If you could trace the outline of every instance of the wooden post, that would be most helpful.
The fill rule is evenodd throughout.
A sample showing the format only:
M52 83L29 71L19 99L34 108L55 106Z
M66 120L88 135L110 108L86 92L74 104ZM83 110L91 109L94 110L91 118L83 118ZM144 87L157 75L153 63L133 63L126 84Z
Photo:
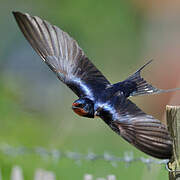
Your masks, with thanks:
M168 129L170 133L173 140L173 154L169 164L169 168L172 169L173 172L169 172L169 180L180 180L180 106L166 106L166 111L167 123Z

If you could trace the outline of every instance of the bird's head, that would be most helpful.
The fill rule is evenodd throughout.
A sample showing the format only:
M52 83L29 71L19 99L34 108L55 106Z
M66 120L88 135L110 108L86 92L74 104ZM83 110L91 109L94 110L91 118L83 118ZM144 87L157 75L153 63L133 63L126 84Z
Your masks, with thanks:
M75 103L72 104L72 108L74 112L81 116L87 117L90 118L94 118L94 105L93 101L87 98L81 98L79 99L73 102Z

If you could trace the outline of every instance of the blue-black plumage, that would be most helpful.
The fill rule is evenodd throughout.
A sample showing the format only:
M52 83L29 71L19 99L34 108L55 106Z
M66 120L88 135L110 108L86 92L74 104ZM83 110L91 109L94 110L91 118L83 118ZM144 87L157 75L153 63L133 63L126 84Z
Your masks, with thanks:
M154 157L165 159L171 158L172 152L172 141L166 126L152 116L146 114L127 98L130 96L153 94L172 91L179 89L162 90L154 87L142 78L140 73L142 69L152 62L152 59L144 65L133 74L123 81L112 85L106 78L93 64L84 53L76 41L63 31L61 29L38 17L18 12L13 12L16 20L22 32L33 48L40 56L43 60L57 76L60 80L68 86L79 98L72 104L72 108L78 115L90 118L94 118L96 116L100 117L110 128L140 150Z

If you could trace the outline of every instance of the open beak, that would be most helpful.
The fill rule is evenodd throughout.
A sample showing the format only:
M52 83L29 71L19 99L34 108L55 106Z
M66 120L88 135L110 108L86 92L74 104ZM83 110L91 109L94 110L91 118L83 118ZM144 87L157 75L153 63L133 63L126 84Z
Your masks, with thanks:
M73 103L72 105L72 109L75 109L80 108L78 107L79 103Z
M80 104L78 103L74 103L76 102L72 103L72 106L78 106Z
M77 107L72 105L72 108L73 110L79 108Z

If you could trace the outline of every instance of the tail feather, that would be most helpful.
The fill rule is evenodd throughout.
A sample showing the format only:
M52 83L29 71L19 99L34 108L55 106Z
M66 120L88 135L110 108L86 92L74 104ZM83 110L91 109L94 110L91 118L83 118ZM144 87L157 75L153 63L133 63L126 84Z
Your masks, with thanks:
M153 60L148 61L145 65L144 65L138 69L135 73L126 79L125 81L129 81L133 83L133 86L135 82L135 84L134 89L129 94L129 96L137 96L149 94L155 94L171 92L175 91L180 90L180 88L176 88L164 90L165 89L159 89L155 87L150 84L145 80L141 77L141 72L146 66L150 64Z

